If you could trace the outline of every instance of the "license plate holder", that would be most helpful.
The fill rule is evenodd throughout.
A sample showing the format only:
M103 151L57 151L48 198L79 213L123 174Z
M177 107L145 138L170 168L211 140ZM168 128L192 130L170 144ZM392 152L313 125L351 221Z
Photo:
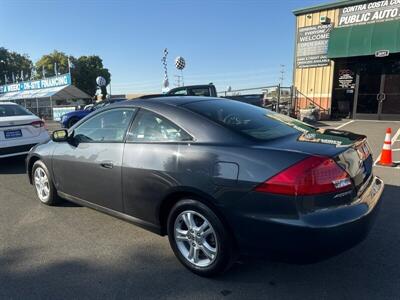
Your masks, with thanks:
M17 130L5 130L4 133L5 139L9 139L22 137L22 131L19 129L15 129Z

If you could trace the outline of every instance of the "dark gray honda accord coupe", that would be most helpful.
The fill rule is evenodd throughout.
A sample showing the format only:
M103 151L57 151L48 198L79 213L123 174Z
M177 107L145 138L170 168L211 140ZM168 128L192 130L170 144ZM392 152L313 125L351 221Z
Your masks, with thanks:
M365 136L337 130L315 128L299 121L255 106L227 99L195 97L169 97L120 102L89 115L68 130L55 131L50 142L33 147L27 158L27 172L41 202L52 206L62 198L109 214L133 223L159 234L168 236L171 247L181 263L196 274L210 276L226 271L239 255L257 252L303 252L307 253L327 251L340 245L343 250L350 247L365 237L376 214L384 183L372 173L373 160Z

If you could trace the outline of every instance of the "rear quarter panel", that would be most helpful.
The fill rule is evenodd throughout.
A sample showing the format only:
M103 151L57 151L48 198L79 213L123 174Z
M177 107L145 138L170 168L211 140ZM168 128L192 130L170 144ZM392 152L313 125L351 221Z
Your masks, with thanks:
M215 199L215 204L223 209L235 208L239 208L246 204L241 202L242 198L259 184L289 166L306 157L306 155L298 152L290 152L268 149L254 149L248 146L232 146L197 144L190 145L181 145L179 149L180 154L179 163L179 180L182 185L187 186L193 186L200 190L204 191ZM237 166L238 174L235 174L236 170L233 166Z
M131 144L127 143L124 150L123 173L124 199L125 213L152 223L159 226L159 210L167 196L175 192L189 192L204 198L209 201L222 212L244 208L246 204L240 200L257 185L281 170L304 158L305 154L295 153L286 154L281 151L253 149L246 147L197 143L161 144Z

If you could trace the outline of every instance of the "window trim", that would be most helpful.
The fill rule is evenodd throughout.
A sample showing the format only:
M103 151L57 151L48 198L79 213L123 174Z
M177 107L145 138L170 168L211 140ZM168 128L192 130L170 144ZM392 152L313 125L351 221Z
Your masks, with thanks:
M149 109L140 107L135 114L133 122L130 125L126 133L125 139L125 143L128 144L190 144L196 142L196 140L194 136L181 126L178 125L167 117L166 117L159 113L153 111ZM174 125L182 130L189 136L190 136L191 140L183 141L128 141L127 139L128 135L128 131L129 133L133 127L137 125L139 119L137 118L139 114L142 111L149 112L164 119L165 119Z
M120 106L122 107L105 108L105 107L99 110L89 118L88 118L77 127L72 130L74 133L73 137L75 137L75 130L84 124L98 115L114 110L131 110L134 112L133 113L130 120L126 130L125 130L122 141L82 141L78 143L83 144L115 144L117 143L124 144L126 141L128 131L134 121L138 111L139 111L139 108L134 106Z

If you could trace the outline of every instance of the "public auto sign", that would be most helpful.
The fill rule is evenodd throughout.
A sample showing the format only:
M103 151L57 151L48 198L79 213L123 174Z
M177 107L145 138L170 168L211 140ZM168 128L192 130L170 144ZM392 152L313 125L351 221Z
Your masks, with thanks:
M400 0L385 0L381 1L377 1L364 3L346 7L340 9L339 14L339 21L336 27L343 27L357 25L369 24L396 20L400 19Z
M16 83L0 86L0 93L17 92L42 89L54 87L71 85L71 77L69 73L67 74L61 75L42 79L38 80L22 82Z

